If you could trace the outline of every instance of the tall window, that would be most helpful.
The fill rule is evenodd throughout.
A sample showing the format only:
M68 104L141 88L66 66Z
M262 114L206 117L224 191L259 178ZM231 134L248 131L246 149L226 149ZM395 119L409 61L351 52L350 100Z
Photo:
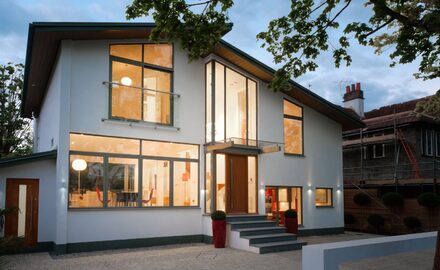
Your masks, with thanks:
M110 45L110 51L111 73L111 83L110 88L111 94L110 117L133 120L139 120L161 124L172 125L172 86L173 62L172 45L166 44L129 44L127 45Z
M206 84L206 130L207 142L231 140L238 144L251 145L255 145L257 138L257 86L256 82L245 76L217 62L213 61L206 64Z
M198 145L108 137L78 134L70 134L70 166L69 189L69 208L155 207L172 206L198 206L199 164L199 149Z
M373 145L373 158L381 158L385 157L385 144L377 144Z
M284 99L283 103L284 107L284 152L288 154L303 155L303 109L299 106L285 99Z

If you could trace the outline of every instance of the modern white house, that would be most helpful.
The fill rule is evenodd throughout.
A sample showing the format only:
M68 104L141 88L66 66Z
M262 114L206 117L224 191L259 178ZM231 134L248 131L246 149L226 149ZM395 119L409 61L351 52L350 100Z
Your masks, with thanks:
M20 158L0 160L0 208L18 206L21 211L6 217L5 234L23 236L29 245L36 245L36 250L53 249L57 254L90 250L194 242L209 242L212 234L210 212L223 209L228 215L228 245L261 253L269 252L271 247L277 250L296 248L303 244L282 232L283 211L294 208L298 213L301 234L322 234L343 232L343 215L342 131L364 126L357 117L291 80L291 89L281 92L271 92L267 86L274 74L274 70L223 40L205 58L190 62L179 44L149 42L148 36L154 24L144 23L30 23L25 70L25 82L22 100L22 116L34 119L34 154Z

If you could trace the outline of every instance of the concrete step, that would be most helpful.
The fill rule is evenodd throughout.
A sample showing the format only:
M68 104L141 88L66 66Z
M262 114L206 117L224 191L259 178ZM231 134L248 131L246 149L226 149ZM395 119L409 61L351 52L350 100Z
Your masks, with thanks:
M273 234L267 234L261 235L245 236L241 238L248 239L250 245L264 243L271 243L280 242L293 241L297 240L297 236L295 234L287 233L277 233Z
M236 229L233 231L237 231L240 233L240 237L246 236L259 235L269 234L280 233L285 233L285 228L283 227L270 226L268 227L246 228L242 229Z
M306 245L307 243L303 241L295 240L294 241L290 241L274 242L266 243L252 244L251 246L255 247L259 249L259 253L262 254L277 252L285 251L296 250L302 249L302 246Z
M230 222L226 222L231 226L231 230L246 228L268 227L272 226L275 227L277 222L265 220L259 220L257 221L244 221Z
M227 215L226 220L227 222L231 222L248 221L253 221L266 220L268 216L264 215L258 215L254 214L256 215Z

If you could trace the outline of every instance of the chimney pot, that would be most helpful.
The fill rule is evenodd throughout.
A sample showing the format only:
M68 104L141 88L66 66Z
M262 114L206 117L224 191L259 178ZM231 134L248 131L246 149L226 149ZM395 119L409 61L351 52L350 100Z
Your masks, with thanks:
M346 93L350 93L350 86L346 86Z
M355 90L355 84L352 84L351 87L351 91L354 92Z
M356 82L356 91L360 91L361 90L359 81L357 84Z

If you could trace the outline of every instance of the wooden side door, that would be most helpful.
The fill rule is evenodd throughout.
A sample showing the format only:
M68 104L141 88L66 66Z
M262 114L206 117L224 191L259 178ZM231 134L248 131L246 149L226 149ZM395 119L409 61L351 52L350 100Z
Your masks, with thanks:
M243 213L248 213L248 177L247 156L237 155L226 155L226 188L227 186L226 195L227 200L226 207L226 212L234 214Z
M5 208L18 208L19 210L5 216L5 236L13 236L24 237L25 245L31 246L37 244L38 238L38 215L39 181L38 179L7 179L6 184L6 199Z

